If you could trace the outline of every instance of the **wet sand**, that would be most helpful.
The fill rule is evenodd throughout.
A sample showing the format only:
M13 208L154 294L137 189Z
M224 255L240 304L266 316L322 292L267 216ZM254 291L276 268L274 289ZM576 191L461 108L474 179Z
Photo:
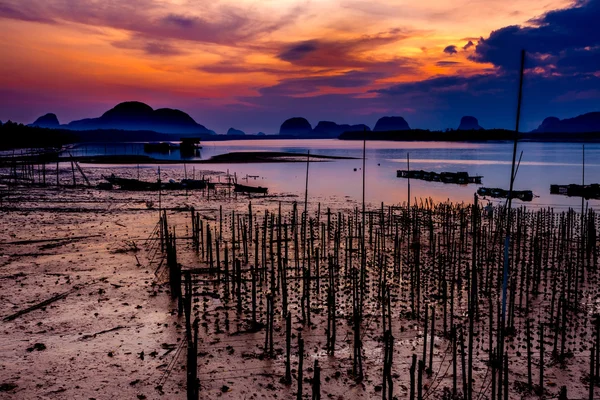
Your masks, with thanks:
M186 382L185 359L185 318L177 314L177 303L172 300L163 275L154 275L160 264L156 249L156 235L152 235L159 218L157 194L97 190L90 188L21 188L4 193L0 221L0 307L2 319L63 293L67 296L48 305L0 323L0 398L37 399L185 398ZM245 300L241 316L236 312L234 303L225 301L221 287L201 283L195 288L194 313L200 320L198 371L201 387L200 398L257 399L268 398L287 399L296 398L297 334L301 331L305 340L304 393L309 398L313 361L319 359L322 369L322 398L345 399L365 399L380 398L383 349L380 311L375 301L366 305L363 335L365 380L356 384L351 374L352 335L349 287L341 287L339 300L336 356L328 356L324 350L326 317L324 288L315 299L311 326L300 319L301 280L290 283L290 309L293 314L292 386L283 384L285 343L284 319L279 312L275 317L275 357L265 358L263 349L266 332L246 333L250 304ZM294 192L263 197L231 196L224 190L216 197L208 198L201 192L163 192L161 201L179 238L178 260L184 269L206 266L206 261L197 255L191 244L190 209L192 205L214 228L222 206L224 215L247 212L249 200L258 217L266 210L276 213L280 203L285 213L289 213L294 201L302 202ZM411 354L421 354L423 345L423 324L399 316L407 311L406 294L399 291L393 316L395 351L392 370L397 398L408 398ZM555 395L561 385L568 385L570 398L584 398L587 389L583 381L589 360L584 348L563 366L557 363L547 366L545 374L547 393ZM428 398L441 398L443 388L452 385L451 346L448 340L436 335L434 349L433 374L423 379ZM483 334L476 342L476 356L473 370L476 392L488 393L481 385L489 376L485 346L487 339ZM351 215L357 204L342 198L311 198L311 213L319 201L322 208ZM526 379L526 359L517 355L519 342L510 344L511 386ZM259 315L263 318L266 307L264 296L267 286L259 289ZM509 398L538 398L513 389ZM456 314L464 316L468 312L464 301L457 305ZM69 173L60 176L63 184L69 182ZM92 178L98 180L103 171L99 169ZM485 326L485 305L480 308Z

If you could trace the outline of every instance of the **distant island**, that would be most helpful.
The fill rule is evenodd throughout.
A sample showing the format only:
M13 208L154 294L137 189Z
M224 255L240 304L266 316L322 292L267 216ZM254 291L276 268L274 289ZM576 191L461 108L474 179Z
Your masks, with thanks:
M600 112L591 112L575 117L561 120L555 117L547 117L538 128L533 131L533 133L561 133L565 132L574 133L600 132Z
M65 125L60 125L57 116L53 114L47 114L37 119L31 126L35 127L50 128L84 131L88 130L111 129L139 131L155 131L161 133L184 134L216 134L199 123L183 111L165 108L155 110L148 105L141 102L133 101L119 104L97 118L90 118L73 121Z
M475 116L463 116L457 128L438 131L411 128L402 116L384 116L379 119L372 130L365 124L341 124L327 120L320 121L313 127L305 117L292 117L282 123L277 135L267 135L263 132L248 134L239 129L231 127L226 134L219 135L197 122L183 111L168 108L156 109L135 100L119 104L98 117L78 120L62 125L56 114L47 113L28 125L19 124L9 121L0 125L0 149L58 146L69 143L102 142L147 142L174 141L191 137L205 141L287 139L316 139L337 138L344 140L427 141L502 141L514 139L514 131L503 129L483 129ZM572 118L562 119L548 117L533 131L519 134L519 139L529 141L583 141L600 142L600 112L592 112Z

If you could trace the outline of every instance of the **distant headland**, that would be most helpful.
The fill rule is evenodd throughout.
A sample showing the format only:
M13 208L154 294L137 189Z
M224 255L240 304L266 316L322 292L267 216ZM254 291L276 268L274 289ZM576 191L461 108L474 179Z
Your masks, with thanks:
M514 131L502 129L483 129L475 116L463 116L456 129L452 128L441 131L433 131L422 129L412 129L403 116L382 116L372 129L366 124L341 124L327 120L320 121L313 127L307 119L298 116L287 119L281 124L278 134L268 135L264 133L248 134L242 130L232 127L225 133L219 134L197 122L189 115L181 110L165 108L155 109L143 102L129 101L117 105L100 116L73 121L61 125L58 115L51 113L45 114L28 125L17 124L10 121L0 125L1 148L9 148L57 145L76 142L174 141L186 137L195 137L205 141L284 139L313 139L338 138L344 140L438 141L493 141L514 139ZM600 141L600 112L593 112L562 120L555 117L548 117L533 131L519 134L520 139L532 141Z

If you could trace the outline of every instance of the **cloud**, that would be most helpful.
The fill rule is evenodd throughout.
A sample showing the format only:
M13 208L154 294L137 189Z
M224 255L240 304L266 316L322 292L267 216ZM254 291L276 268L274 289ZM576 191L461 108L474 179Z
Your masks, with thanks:
M173 24L180 27L185 28L193 28L197 19L181 15L173 14L169 14L169 15L163 18L162 21L168 24Z
M289 96L315 93L319 92L320 88L360 88L371 84L378 79L384 78L387 74L380 72L357 71L353 70L345 73L327 76L317 76L286 79L273 86L262 88L258 91L262 95L274 95Z
M132 35L130 38L125 40L112 42L111 45L117 48L124 49L129 49L141 51L148 55L155 56L175 56L184 54L186 53L174 44L164 40L158 39L148 39L141 35Z
M400 95L433 93L463 91L471 90L476 93L480 93L484 91L489 92L490 82L499 80L498 76L491 74L480 74L468 77L456 75L442 76L435 77L419 81L402 83L388 87L388 88L374 90L373 92L388 96L396 96Z
M455 61L439 61L435 63L437 66L448 67L458 65L462 63Z
M56 22L52 19L47 18L31 9L28 7L16 8L18 7L12 7L8 4L0 4L0 18L12 19L26 21L31 22L48 23L52 23Z
M462 47L465 51L474 46L474 45L473 41L469 40L467 44L466 44Z
M364 35L353 38L336 40L326 39L315 39L292 43L282 44L277 52L276 57L281 60L296 65L315 67L323 67L344 66L350 68L360 68L369 66L379 61L370 59L364 54L379 46L390 44L410 37L410 33L397 28L391 30L373 35Z
M146 53L150 55L162 55L167 56L180 55L185 53L176 47L168 43L162 42L147 42L143 48Z
M597 26L597 22L600 18L600 0L577 0L572 7L548 12L537 18L530 20L531 26L508 26L491 32L488 38L479 40L474 53L469 57L473 61L483 63L491 63L498 67L506 69L519 69L519 51L524 48L528 54L527 67L532 68L541 67L550 68L575 52L588 48L597 48L600 44L600 30ZM600 70L599 65L596 70Z
M315 40L310 40L312 41L308 41L295 44L292 45L279 54L278 57L282 60L290 62L298 61L309 55L319 49L319 42Z
M198 70L204 72L215 74L244 74L257 73L272 74L277 76L294 75L311 75L332 73L333 69L316 69L300 68L278 67L256 64L249 64L244 61L246 60L227 59L216 63L198 66L195 68Z
M561 54L561 57L555 60L556 68L563 73L592 73L600 70L600 46L591 47L566 51Z
M61 23L68 22L100 27L107 27L124 30L133 35L143 36L150 40L177 40L238 46L273 32L292 23L303 14L302 7L292 8L282 15L273 15L267 16L255 9L232 5L205 5L193 10L198 14L166 13L164 4L156 0L132 0L125 2L118 0L45 0L41 2L37 0L2 0L0 7L0 18L23 20L28 21Z
M457 49L455 45L450 45L446 47L445 47L443 51L443 52L447 54L452 55L457 53Z

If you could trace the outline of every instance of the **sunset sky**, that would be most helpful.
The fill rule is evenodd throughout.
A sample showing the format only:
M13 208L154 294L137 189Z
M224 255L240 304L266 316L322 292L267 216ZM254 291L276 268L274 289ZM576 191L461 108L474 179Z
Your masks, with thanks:
M208 128L223 134L230 126L250 132L276 133L282 121L290 117L305 116L313 126L321 119L342 123L365 123L371 126L383 115L402 115L413 128L456 128L462 115L474 115L484 127L514 128L519 52L523 47L528 53L524 92L523 127L527 130L537 127L546 116L571 117L600 108L600 0L582 1L548 0L318 0L161 0L0 0L0 119L29 123L46 112L56 113L61 123L88 117L96 117L119 102L136 99L155 107L180 108Z

